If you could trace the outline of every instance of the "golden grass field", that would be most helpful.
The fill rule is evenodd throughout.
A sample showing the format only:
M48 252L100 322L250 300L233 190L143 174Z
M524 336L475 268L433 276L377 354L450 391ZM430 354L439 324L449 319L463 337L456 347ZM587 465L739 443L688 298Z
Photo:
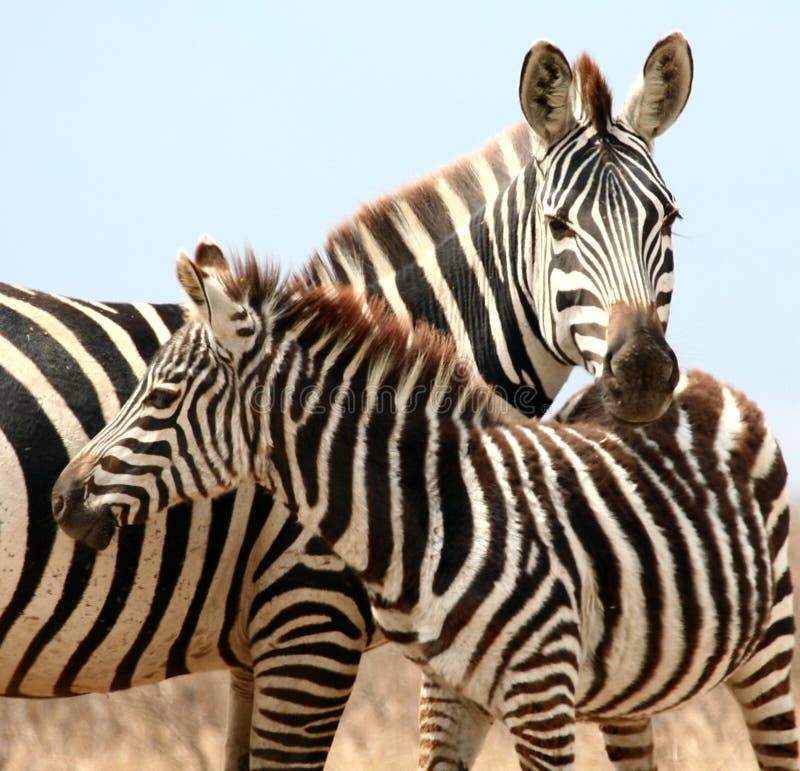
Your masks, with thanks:
M128 771L198 771L222 768L227 696L227 673L213 673L179 678L161 684L108 695L94 695L58 700L28 700L0 699L0 769L11 771ZM415 768L417 743L416 704L419 685L419 672L389 644L366 655L326 768L335 771L390 771ZM738 709L725 689L719 689L683 709L657 718L655 724L659 768L663 771L751 771L756 765ZM501 726L493 727L475 768L484 771L518 768L508 738ZM585 771L610 769L597 728L589 724L578 726L578 770ZM794 527L792 564L796 582L800 580L800 531ZM796 666L795 692L800 694L800 667Z

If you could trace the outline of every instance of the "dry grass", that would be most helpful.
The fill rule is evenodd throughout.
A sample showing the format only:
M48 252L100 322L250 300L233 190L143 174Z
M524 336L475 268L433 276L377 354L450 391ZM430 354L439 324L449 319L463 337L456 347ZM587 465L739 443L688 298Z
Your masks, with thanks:
M10 771L85 771L143 769L150 771L202 771L220 768L222 763L227 695L227 674L217 673L173 680L159 685L106 696L98 695L47 701L0 699L0 768ZM387 771L416 768L416 701L419 684L419 672L389 645L367 654L327 766L333 771ZM686 708L655 719L659 766L664 771L747 771L756 768L742 720L731 697L721 688ZM517 768L507 735L500 726L493 727L476 767L481 771ZM612 768L605 758L599 733L593 725L580 725L577 767L586 771ZM800 549L794 548L793 574L800 577ZM800 543L800 535L795 527L793 547ZM800 693L800 677L795 673L796 693Z

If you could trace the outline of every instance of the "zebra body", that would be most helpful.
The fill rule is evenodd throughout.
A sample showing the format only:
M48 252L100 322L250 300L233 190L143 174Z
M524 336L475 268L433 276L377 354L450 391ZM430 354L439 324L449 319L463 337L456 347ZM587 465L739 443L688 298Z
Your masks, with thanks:
M303 522L321 535L365 583L377 623L435 682L509 726L523 768L571 767L574 762L574 721L583 718L606 724L611 737L623 735L626 727L649 738L649 718L725 681L741 703L761 767L797 768L797 739L789 676L794 640L792 593L787 557L788 513L783 459L755 404L699 372L684 377L676 402L660 421L636 429L607 418L598 385L567 412L570 425L509 422L507 405L456 362L454 345L423 327L415 329L352 290L329 287L301 293L247 261L231 274L218 247L202 241L193 260L181 252L177 272L200 317L179 331L156 357L137 390L115 419L68 465L54 489L54 514L66 531L83 536L146 518L165 504L254 480L269 486ZM652 746L638 745L626 757L616 742L618 766L651 767ZM473 712L470 754L476 749L489 722Z

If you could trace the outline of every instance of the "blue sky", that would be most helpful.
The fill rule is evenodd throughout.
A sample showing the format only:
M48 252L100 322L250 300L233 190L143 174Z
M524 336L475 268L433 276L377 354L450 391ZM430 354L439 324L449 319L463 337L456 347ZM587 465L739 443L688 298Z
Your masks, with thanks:
M669 337L683 365L701 367L745 390L762 405L788 456L794 494L800 494L800 370L794 314L800 301L800 272L796 240L798 157L795 145L799 95L794 56L800 13L793 3L672 3L368 2L265 3L3 3L0 17L0 280L90 299L181 301L174 273L174 252L206 231L227 247L251 243L259 253L297 264L322 243L326 231L362 202L470 151L520 117L516 86L523 55L535 38L549 37L572 59L585 49L598 60L612 87L618 109L656 39L674 28L684 30L694 51L694 89L682 117L656 145L656 159L681 206L684 219L675 229L676 286Z

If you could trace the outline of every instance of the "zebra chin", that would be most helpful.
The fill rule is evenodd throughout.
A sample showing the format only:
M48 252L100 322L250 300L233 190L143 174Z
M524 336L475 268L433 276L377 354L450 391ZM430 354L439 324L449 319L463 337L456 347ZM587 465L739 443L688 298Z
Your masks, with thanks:
M117 528L117 521L109 506L101 506L96 508L90 508L77 512L69 512L57 520L59 526L65 534L77 541L85 544L94 550L101 551L109 546Z

